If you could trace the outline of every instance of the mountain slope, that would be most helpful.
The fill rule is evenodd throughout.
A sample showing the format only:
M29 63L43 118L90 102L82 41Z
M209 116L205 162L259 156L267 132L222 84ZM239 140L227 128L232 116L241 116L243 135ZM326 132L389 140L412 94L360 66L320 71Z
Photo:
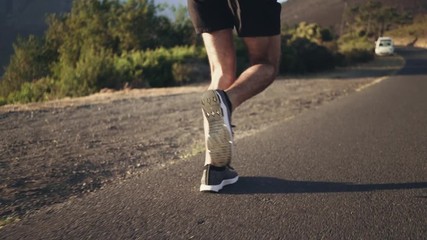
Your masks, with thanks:
M338 31L340 27L344 10L344 9L369 1L367 0L289 0L282 4L282 22L291 26L302 21L313 23L317 23L324 27L331 27ZM385 6L392 6L402 11L404 10L413 12L414 14L427 12L427 0L377 0Z

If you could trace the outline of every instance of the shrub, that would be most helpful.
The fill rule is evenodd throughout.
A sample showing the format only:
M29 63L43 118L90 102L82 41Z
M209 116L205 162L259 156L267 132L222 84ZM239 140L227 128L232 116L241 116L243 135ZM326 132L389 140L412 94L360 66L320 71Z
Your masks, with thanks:
M371 50L361 49L354 49L350 51L344 53L344 59L347 65L348 64L364 62L367 62L374 59L374 55L372 51Z
M200 80L201 77L203 81L207 77L207 73L209 73L209 66L205 49L199 47L191 46L189 47L176 47L171 49L173 59L172 70L171 68L174 83L180 85Z
M25 102L42 98L40 94L35 92L34 87L38 86L37 80L43 78L55 79L55 92L48 95L76 97L90 94L104 88L120 89L127 83L132 87L159 87L182 84L191 80L194 68L190 63L194 60L206 59L206 54L199 49L192 47L182 47L168 48L178 45L196 43L194 32L190 20L186 15L185 8L176 11L176 18L173 22L168 18L157 14L159 8L153 1L139 0L126 1L116 0L104 1L74 1L71 12L58 15L50 15L47 19L48 29L42 39L31 36L27 39L19 39L14 46L15 52L0 84L0 97L6 101L20 101ZM36 88L40 92L44 88Z
M340 65L345 65L354 63L371 61L374 57L374 43L366 37L355 36L351 34L347 34L342 36L338 41L339 48L339 52L345 57L340 59L345 61Z
M283 33L286 35L290 35L290 38L294 40L300 38L306 39L316 43L330 42L334 40L334 35L330 29L323 28L317 24L315 23L300 22L300 23L293 28L289 28Z
M282 53L281 51L282 58L280 64L279 72L282 73L298 73L303 72L305 68L298 55L297 49L296 48L289 45L282 45Z
M282 73L286 72L295 73L305 73L309 72L322 71L326 70L333 69L335 65L335 61L332 52L325 47L317 44L305 38L295 38L295 39L288 41L283 44L282 51L282 61L280 66L280 70Z
M49 100L55 95L56 87L56 83L53 79L49 78L43 78L39 80L34 82L27 82L21 85L20 90L10 93L7 98L7 103L19 103L17 102L24 103L35 102Z
M137 64L135 60L132 56L132 54L124 53L120 56L114 56L114 68L117 75L121 82L128 86L133 88L137 88L146 87L147 83L142 76L143 70L141 65Z
M50 65L52 54L47 46L45 46L42 40L34 36L30 36L26 39L22 38L18 38L17 42L13 46L14 52L7 67L2 79L0 91L0 96L6 97L10 92L18 91L23 83L33 81L46 76L50 73Z
M120 80L117 80L114 68L114 59L110 51L103 49L98 50L92 46L86 46L79 57L78 62L74 65L66 60L61 58L57 67L57 71L59 82L59 89L60 95L74 97L87 95L96 92L103 88L113 88L120 84Z
M335 68L335 58L334 56L337 51L337 46L333 32L331 30L323 28L314 23L302 22L292 28L287 27L283 29L282 38L282 60L280 64L280 73L305 73L328 70Z
M0 106L7 104L7 100L3 97L0 97Z
M350 35L345 35L341 37L340 37L338 41L339 51L343 53L353 51L351 50L357 49L361 49L371 51L373 51L375 46L374 42L370 40L366 37L362 37Z
M146 81L146 84L150 87L162 87L175 85L192 80L190 75L193 71L191 66L191 62L206 61L206 53L199 48L193 47L175 47L170 49L160 48L154 50L138 51L130 53L126 56L124 55L120 58L127 58L128 72L131 72L130 77L139 77ZM132 76L132 72L139 74Z
M191 77L192 68L190 64L181 63L177 62L179 63L173 63L172 66L172 74L173 78L177 84L182 85L191 81L192 80Z

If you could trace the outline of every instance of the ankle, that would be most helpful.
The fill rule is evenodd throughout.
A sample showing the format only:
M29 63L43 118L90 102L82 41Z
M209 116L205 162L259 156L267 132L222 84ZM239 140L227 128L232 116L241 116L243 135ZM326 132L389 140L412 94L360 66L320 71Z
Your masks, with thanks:
M222 90L218 90L218 91L222 91L224 93L225 99L224 99L226 106L227 104L228 109L230 109L230 114L233 110L233 105L226 91Z
M213 164L207 164L206 166L205 164L205 169L208 169L218 171L222 171L226 169L226 166L220 166L222 167L211 165Z

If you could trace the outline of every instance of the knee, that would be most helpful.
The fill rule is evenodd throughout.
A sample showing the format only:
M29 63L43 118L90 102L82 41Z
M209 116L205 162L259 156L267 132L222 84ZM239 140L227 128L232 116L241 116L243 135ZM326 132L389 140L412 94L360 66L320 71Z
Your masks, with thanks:
M277 76L279 71L277 64L270 63L266 64L268 65L269 70L268 70L272 79L274 80Z
M229 88L235 81L235 75L231 74L224 73L223 71L214 71L210 74L212 74L211 79L212 79L210 87L210 89L218 89L225 90Z
M275 65L271 64L266 64L267 74L270 83L271 83L276 79L278 72L277 67L276 69Z
M271 82L277 77L278 73L278 69L275 65L268 62L264 63L261 63L254 65L259 70L257 71L262 72L266 79Z

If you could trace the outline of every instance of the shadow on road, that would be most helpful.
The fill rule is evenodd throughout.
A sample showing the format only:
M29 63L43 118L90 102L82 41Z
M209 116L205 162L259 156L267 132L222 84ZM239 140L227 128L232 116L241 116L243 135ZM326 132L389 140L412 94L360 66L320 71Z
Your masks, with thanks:
M227 187L222 190L222 193L229 194L245 194L268 193L278 194L283 193L323 193L346 192L367 192L372 191L395 190L422 189L427 187L427 182L390 183L372 184L359 184L335 182L298 181L286 180L270 177L241 177L237 183Z

